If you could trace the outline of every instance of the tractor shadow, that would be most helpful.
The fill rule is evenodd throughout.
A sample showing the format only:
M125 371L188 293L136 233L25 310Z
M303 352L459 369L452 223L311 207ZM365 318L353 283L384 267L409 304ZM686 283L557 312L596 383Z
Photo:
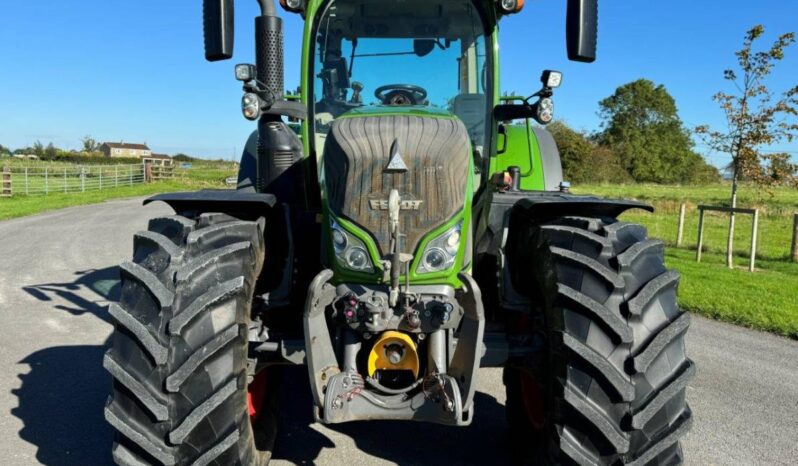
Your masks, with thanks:
M118 300L120 289L118 267L114 266L101 269L94 269L75 272L76 280L72 282L62 283L49 283L22 287L23 290L33 297L44 302L52 302L56 298L66 301L69 305L57 304L52 308L70 313L72 315L79 316L89 313L108 323L112 323L107 310L108 302ZM92 299L96 296L102 299L93 301L85 296L89 294Z
M103 408L109 392L110 378L101 366L107 343L103 345L63 346L51 347L32 353L19 362L21 387L11 391L19 403L10 412L24 423L19 435L22 439L38 447L35 460L44 465L111 465L109 449L112 439L112 431L103 418ZM75 272L76 280L66 283L49 283L23 287L24 291L39 300L53 304L52 308L77 316L90 314L105 322L111 322L106 308L108 301L116 300L119 294L118 267ZM25 374L25 366L30 368Z
M280 422L273 458L301 465L316 465L316 460L323 449L342 448L324 432L329 431L352 438L357 449L383 460L403 465L440 464L511 464L504 406L496 398L481 392L476 392L474 421L467 427L453 427L408 421L363 421L327 426L314 424L311 410L312 402L307 373L305 367L293 367L287 369L283 380ZM345 462L346 455L343 450L335 462Z

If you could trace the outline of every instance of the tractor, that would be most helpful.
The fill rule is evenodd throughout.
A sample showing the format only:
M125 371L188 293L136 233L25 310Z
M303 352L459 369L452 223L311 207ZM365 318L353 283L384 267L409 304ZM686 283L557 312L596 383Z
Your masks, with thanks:
M333 424L355 421L420 421L456 427L470 425L479 406L474 402L477 370L486 367L502 368L511 457L520 464L671 465L684 461L679 439L692 425L684 391L696 368L685 352L685 334L691 318L676 305L679 273L665 269L663 242L649 239L643 226L618 220L628 209L654 210L643 203L573 194L563 176L557 144L545 127L554 117L553 95L564 78L558 71L543 71L539 89L528 97L500 94L498 24L523 8L523 0L280 0L281 9L304 18L300 85L294 92L284 89L284 25L272 0L259 0L261 15L255 18L256 60L235 66L235 78L242 83L242 115L257 124L243 151L236 189L164 194L146 200L166 202L176 214L150 220L148 229L135 235L133 259L120 265L121 299L108 307L116 328L103 364L114 380L104 415L116 433L111 456L120 465L266 465L272 457L285 398L305 390L315 422ZM598 0L567 0L566 43L570 60L592 62L596 57ZM234 0L203 0L205 59L215 62L233 57ZM303 385L280 391L291 364L307 368Z

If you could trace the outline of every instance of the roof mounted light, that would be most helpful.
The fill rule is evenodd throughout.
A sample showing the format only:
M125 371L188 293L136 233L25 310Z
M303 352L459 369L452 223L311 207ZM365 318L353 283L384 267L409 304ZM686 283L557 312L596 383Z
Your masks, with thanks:
M496 0L497 5L499 10L501 14L508 15L517 13L521 11L524 4L524 0Z
M294 13L300 13L304 12L306 5L306 0L280 0L280 4L284 10Z

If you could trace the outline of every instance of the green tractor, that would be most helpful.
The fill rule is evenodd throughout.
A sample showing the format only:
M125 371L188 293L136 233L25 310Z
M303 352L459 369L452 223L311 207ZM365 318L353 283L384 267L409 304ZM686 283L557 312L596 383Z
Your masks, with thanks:
M663 266L663 242L647 239L644 227L616 220L627 209L653 210L642 203L573 195L563 177L556 143L543 127L553 119L553 95L563 76L556 71L543 72L541 90L526 98L500 96L498 26L501 19L521 10L524 0L281 0L282 8L305 19L300 87L297 92L284 92L282 23L271 0L260 0L262 15L256 18L256 65L236 65L235 77L243 83L242 114L258 124L242 156L237 189L160 195L146 201L166 201L177 214L151 220L148 229L135 235L133 260L121 265L121 301L109 307L116 328L103 364L113 377L113 392L104 414L116 432L112 458L121 465L264 465L274 448L287 365L306 366L315 422L331 424L362 420L414 420L453 426L469 426L478 407L474 402L477 369L502 366L512 457L522 464L673 465L684 460L679 440L692 423L684 392L696 368L685 355L684 336L691 318L675 304L679 275ZM596 58L597 0L569 0L566 23L569 59L591 63ZM233 57L233 0L204 0L205 57L212 61Z

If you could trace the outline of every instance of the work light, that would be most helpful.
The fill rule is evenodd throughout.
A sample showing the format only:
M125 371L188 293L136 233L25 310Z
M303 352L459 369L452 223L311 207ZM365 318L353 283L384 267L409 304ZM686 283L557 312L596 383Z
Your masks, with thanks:
M545 87L551 89L556 88L560 86L562 82L562 73L558 71L549 70L545 70L542 74L541 80Z
M244 82L248 82L256 79L256 67L251 64L239 64L235 66L235 74L236 80Z

